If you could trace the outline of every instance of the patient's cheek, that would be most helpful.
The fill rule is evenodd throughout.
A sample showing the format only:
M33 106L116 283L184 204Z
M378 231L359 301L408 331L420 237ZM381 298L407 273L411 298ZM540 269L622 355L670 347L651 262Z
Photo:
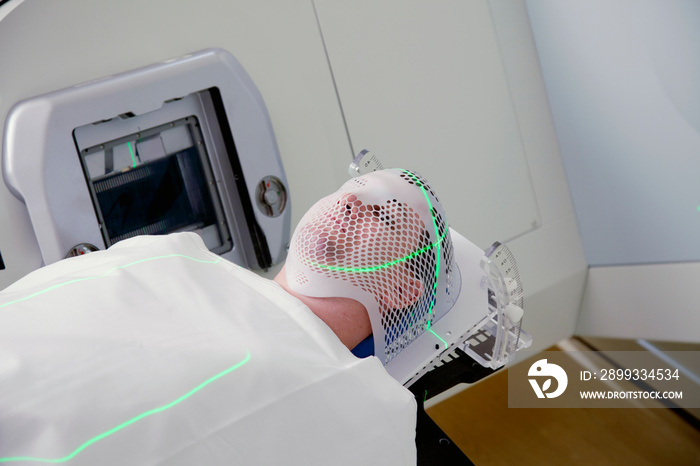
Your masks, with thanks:
M328 212L322 217L313 222L303 226L298 235L298 245L302 256L317 265L342 266L351 269L379 265L389 260L392 252L384 248L386 241L384 227L369 211L356 207L352 209L338 208ZM378 240L385 237L383 242Z

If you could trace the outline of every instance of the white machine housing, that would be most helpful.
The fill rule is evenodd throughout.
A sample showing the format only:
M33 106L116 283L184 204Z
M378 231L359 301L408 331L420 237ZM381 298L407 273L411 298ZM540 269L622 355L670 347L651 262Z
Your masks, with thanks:
M291 212L286 179L272 127L262 96L239 62L224 49L209 49L200 52L25 100L15 105L7 116L4 137L3 177L11 192L26 204L45 265L62 259L78 244L104 249L120 239L106 231L113 221L98 198L96 184L110 176L114 178L111 187L136 183L153 172L154 164L167 165L183 194L183 210L197 210L202 196L209 199L209 224L169 224L163 219L151 225L139 225L140 234L190 230L197 231L211 250L234 262L252 269L265 269L285 259L290 231ZM199 165L197 180L187 174L187 163ZM122 192L133 199L142 195L142 191ZM201 185L196 196L191 195L194 180ZM137 235L133 227L124 237Z

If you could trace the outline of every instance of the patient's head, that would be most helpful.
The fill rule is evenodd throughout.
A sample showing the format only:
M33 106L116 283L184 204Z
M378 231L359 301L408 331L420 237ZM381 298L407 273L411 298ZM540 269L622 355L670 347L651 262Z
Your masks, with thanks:
M433 191L419 175L406 170L390 169L371 173L348 181L336 192L320 200L304 216L294 232L285 269L286 282L291 290L300 295L317 298L331 297L349 299L364 306L371 322L377 356L386 362L423 332L452 306L451 290L455 272L451 242L443 209Z

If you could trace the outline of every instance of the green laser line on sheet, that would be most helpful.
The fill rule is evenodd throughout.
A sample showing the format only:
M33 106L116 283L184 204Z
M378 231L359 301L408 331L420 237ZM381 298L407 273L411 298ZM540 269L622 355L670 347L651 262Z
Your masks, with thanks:
M36 292L28 296L15 300L0 304L0 309L21 302L29 300L38 296L56 289L76 283L104 278L115 270L123 269L149 261L164 259L175 257L179 257L201 263L210 264L215 264L221 261L220 256L213 260L207 260L199 259L189 256L178 254L171 254L169 255L159 256L143 259L119 266L114 267L99 275L88 277L79 278L56 284Z
M149 410L105 432L90 439L82 444L71 453L61 458L56 458L18 457L12 457L0 458L0 463L19 461L28 461L48 463L59 463L69 461L81 452L91 445L114 434L119 431L147 417L167 410L179 404L201 390L208 385L220 378L238 369L250 361L251 357L250 352L246 351L246 355L243 360L203 382L193 389L175 400L163 406Z

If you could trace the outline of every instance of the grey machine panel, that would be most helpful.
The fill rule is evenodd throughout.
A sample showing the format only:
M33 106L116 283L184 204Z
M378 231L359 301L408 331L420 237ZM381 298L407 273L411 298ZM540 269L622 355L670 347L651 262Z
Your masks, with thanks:
M9 113L5 128L3 174L10 191L26 204L45 265L57 261L76 251L105 248L123 239L140 234L163 234L175 231L197 231L211 251L248 268L265 269L285 259L290 232L291 211L287 183L272 127L262 96L238 61L225 50L212 49L18 102Z

